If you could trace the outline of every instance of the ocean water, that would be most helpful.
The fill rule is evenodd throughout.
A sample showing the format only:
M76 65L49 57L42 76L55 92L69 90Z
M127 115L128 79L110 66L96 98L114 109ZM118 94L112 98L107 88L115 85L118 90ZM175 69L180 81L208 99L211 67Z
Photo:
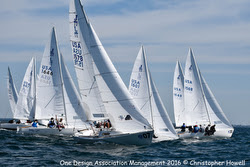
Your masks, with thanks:
M58 136L48 136L28 135L18 134L14 131L0 130L0 166L214 166L228 166L250 166L250 126L235 126L235 130L232 138L226 139L213 139L199 140L195 139L166 141L167 142L154 143L149 146L131 146L103 143L102 142L91 144L78 144L72 137Z

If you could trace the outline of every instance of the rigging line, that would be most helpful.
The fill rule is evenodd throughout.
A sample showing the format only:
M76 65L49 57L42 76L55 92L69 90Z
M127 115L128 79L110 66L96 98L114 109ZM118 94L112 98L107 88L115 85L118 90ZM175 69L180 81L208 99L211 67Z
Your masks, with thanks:
M199 100L196 105L193 109L193 112L195 110L199 103Z
M93 76L94 80L89 90L89 95L90 93L93 88L95 81L96 83L96 78L94 77Z
M152 95L153 94L149 95L149 99L148 97L147 100L140 109L141 111L150 100L152 96ZM143 98L136 98L139 99L145 99Z
M45 106L45 109L49 104L52 100L53 100L56 95L55 93L54 95Z

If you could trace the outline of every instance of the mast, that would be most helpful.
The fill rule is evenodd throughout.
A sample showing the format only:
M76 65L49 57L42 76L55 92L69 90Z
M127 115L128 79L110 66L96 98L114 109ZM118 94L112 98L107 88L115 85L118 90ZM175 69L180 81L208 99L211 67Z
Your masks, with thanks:
M67 121L67 116L65 103L64 90L63 88L64 84L62 77L61 64L61 59L62 55L60 53L59 55L61 56L58 56L59 61L59 65L60 77L62 87L61 85L62 92L63 102L64 110L65 120L66 126L68 124Z
M211 123L210 116L209 115L207 105L205 100L205 96L202 84L201 79L201 74L196 62L195 57L194 58L193 53L191 47L190 50L192 57L194 60L195 65L197 68L196 67L197 71L199 80L199 84L200 86L203 99L204 103L208 118L210 125Z
M33 108L34 112L33 110L34 115L33 113L33 118L32 119L36 118L35 117L35 112L36 114L35 110L36 112L36 106L35 108L36 104L36 57L34 57L34 70L33 68L34 74L34 79L33 77L34 81L34 93L35 91L34 95L34 99L33 106L34 106Z
M149 101L150 109L151 112L150 113L151 115L152 127L154 130L154 121L152 107L152 93L153 95L152 91L150 79L151 79L149 75L149 72L146 58L145 53L145 51L143 45L142 46L143 60L144 60L145 68L146 76L148 84Z

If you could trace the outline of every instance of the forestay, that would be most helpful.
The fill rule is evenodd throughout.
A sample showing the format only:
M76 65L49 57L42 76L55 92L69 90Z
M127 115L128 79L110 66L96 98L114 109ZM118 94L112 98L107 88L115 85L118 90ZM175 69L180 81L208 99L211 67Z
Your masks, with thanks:
M184 78L182 69L180 64L179 61L177 61L174 74L173 85L173 97L174 111L176 127L178 127L182 126L182 124L186 122L186 114L184 108Z
M151 128L148 122L139 112L139 110L119 75L103 47L100 41L91 25L87 19L79 0L71 0L71 5L75 6L76 12L78 19L79 27L82 34L82 42L86 47L94 62L95 63L94 68L95 77L100 93L103 102L106 110L109 115L112 125L116 130L126 133L143 131L146 129L151 129ZM69 8L72 9L73 7Z
M36 116L35 114L36 119L48 119L52 117L59 116L59 117L64 116L65 116L65 112L63 96L62 87L62 82L60 69L59 52L57 44L57 41L55 33L55 29L53 28L51 33L51 37L45 49L42 59L40 69L38 73L37 86L37 97L36 112Z
M14 115L14 111L17 103L18 97L18 96L15 84L14 83L11 72L10 73L10 69L8 66L8 77L7 82L8 96L11 109L12 113L12 115Z
M26 70L22 83L19 94L16 107L15 108L14 117L15 119L28 120L26 119L32 120L34 119L35 107L36 91L36 87L35 74L36 76L35 69L35 60L36 59L32 58Z
M185 67L184 86L184 95L185 107L186 125L196 125L211 124L210 119L208 113L207 107L205 102L203 90L201 83L200 75L199 70L194 57L191 49L189 49L189 52L187 58Z
M106 119L107 115L103 104L101 98L97 83L94 76L95 76L93 67L94 63L93 61L87 45L89 44L88 37L87 38L88 32L85 33L87 30L81 22L79 22L79 16L83 15L82 14L78 15L76 13L76 9L74 3L74 1L71 1L70 4L69 14L70 28L70 36L74 65L77 77L78 84L82 100L89 105L89 109L87 115L89 120L95 120ZM84 42L83 41L82 34L86 35L85 36L86 43ZM83 28L82 29L82 33L79 26L80 23ZM80 6L77 7L80 8Z

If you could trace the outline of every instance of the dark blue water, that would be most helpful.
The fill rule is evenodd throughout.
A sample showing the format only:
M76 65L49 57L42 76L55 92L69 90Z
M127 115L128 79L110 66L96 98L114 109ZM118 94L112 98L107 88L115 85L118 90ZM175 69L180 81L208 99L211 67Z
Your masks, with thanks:
M148 166L174 166L211 166L211 163L216 162L221 162L221 166L231 166L240 161L245 162L245 166L250 166L250 126L236 126L232 138L227 139L193 140L179 140L156 143L149 146L128 146L113 144L102 143L88 144L78 144L72 137L54 136L36 136L18 134L13 131L0 130L0 166L80 166L93 166L98 163L101 166L146 166L148 163ZM208 165L204 164L195 165L194 162L201 162L205 163L206 160ZM184 165L185 162L189 165Z

